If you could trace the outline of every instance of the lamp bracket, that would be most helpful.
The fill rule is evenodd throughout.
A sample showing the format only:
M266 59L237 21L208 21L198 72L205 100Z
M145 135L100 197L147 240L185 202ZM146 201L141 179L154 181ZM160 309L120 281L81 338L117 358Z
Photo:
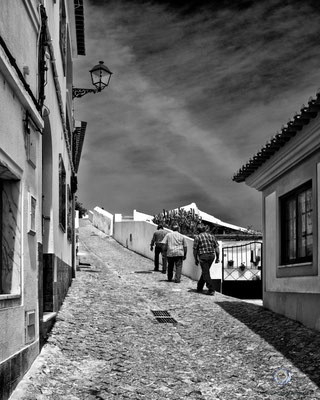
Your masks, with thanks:
M77 88L72 88L72 92L73 98L79 98L89 93L96 93L97 91L97 89L93 89Z

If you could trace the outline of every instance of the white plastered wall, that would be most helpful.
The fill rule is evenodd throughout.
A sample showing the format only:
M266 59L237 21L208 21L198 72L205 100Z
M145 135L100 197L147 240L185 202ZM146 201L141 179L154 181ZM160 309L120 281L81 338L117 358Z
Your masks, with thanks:
M265 213L265 218L264 265L265 287L266 291L286 293L305 293L316 294L320 293L320 289L319 260L318 251L320 243L318 234L320 227L318 212L319 213L320 163L314 163L314 157L305 164L302 164L294 170L287 174L277 185L277 189L266 196L264 201ZM317 243L314 247L314 253L313 262L317 267L317 274L309 276L301 276L277 277L277 268L292 268L280 266L280 241L279 232L280 228L279 215L279 196L297 187L314 176L314 183L317 187L317 198L314 203L316 208L313 212L315 213L314 222L314 235Z

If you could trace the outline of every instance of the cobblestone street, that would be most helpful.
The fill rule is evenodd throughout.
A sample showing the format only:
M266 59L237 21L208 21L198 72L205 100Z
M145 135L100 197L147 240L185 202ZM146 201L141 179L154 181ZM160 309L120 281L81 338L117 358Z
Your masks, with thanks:
M86 220L82 220L80 231L80 253L81 269L74 280L46 345L28 373L12 395L11 400L23 399L28 400L61 399L65 400L90 399L220 399L227 400L244 399L248 400L267 399L320 399L320 334L256 305L222 295L208 296L195 292L196 283L183 276L180 284L167 282L165 275L153 271L153 262L128 250L95 228ZM151 310L167 311L177 323L159 323ZM279 368L289 371L291 379L288 383L282 385L276 382L274 375Z

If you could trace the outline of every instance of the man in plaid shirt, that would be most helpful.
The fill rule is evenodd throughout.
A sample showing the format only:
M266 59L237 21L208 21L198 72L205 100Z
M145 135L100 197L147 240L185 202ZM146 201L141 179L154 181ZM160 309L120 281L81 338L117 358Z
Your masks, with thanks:
M194 238L193 252L195 260L195 264L198 265L200 260L200 264L202 271L201 276L197 284L197 291L202 292L205 283L208 289L207 295L214 295L215 291L213 285L210 274L210 268L214 260L217 264L219 261L219 246L215 237L215 236L208 232L206 232L206 227L202 224L198 226L199 235Z

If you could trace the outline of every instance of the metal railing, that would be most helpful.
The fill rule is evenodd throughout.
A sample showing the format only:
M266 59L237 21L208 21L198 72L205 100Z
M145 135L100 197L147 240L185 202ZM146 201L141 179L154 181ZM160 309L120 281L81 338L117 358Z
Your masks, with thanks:
M259 241L254 241L246 244L233 246L223 247L222 252L222 277L223 281L228 280L261 280L262 260L262 252L263 244Z

